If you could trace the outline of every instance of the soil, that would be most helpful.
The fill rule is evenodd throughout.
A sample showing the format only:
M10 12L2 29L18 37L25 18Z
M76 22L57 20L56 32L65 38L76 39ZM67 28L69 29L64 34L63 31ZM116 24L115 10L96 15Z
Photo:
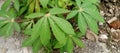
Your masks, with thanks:
M82 41L83 41L86 47L84 48L79 48L77 45L74 49L74 53L120 53L120 21L119 23L120 19L120 0L99 0L101 1L100 6L99 5L101 15L103 16L106 22L107 23L98 23L99 25L99 34L95 35L97 34L86 35L86 37L83 37ZM0 53L32 53L31 50L31 48L23 47L21 47L22 41L23 41L25 37L21 34L15 33L14 35L8 38L6 38L0 37ZM1 4L5 1L4 0L0 0L0 6L1 8ZM113 19L116 18L116 20L112 21L111 21ZM86 32L88 33L91 31ZM112 22L110 23L109 23L110 21ZM41 51L40 53L42 53Z

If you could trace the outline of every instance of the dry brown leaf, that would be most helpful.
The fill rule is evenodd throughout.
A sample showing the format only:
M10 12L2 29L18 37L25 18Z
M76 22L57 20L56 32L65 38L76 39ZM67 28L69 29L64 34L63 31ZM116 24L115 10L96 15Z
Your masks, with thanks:
M119 29L120 27L120 21L118 20L114 21L113 22L109 24L110 28Z

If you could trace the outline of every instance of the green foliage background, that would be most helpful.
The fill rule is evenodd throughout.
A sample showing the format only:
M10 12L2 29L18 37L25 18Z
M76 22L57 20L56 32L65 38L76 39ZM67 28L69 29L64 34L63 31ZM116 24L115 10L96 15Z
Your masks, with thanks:
M21 32L22 32L26 35L28 35L28 39L27 37L25 41L24 41L22 46L31 46L33 50L33 53L38 53L39 49L44 48L44 49L46 52L44 53L53 53L51 52L55 49L59 49L60 53L66 52L71 53L73 53L73 49L76 43L79 47L84 47L84 45L80 39L81 35L85 35L85 34L88 28L89 29L95 33L98 34L98 27L97 22L104 22L104 20L102 16L99 13L98 7L97 7L99 3L99 0L6 0L0 9L0 15L2 18L0 21L0 36L8 37L9 35L13 35L14 31ZM77 27L74 27L73 24L74 23L76 23ZM76 32L75 29L77 28L79 28ZM74 22L70 22L73 20L74 20Z

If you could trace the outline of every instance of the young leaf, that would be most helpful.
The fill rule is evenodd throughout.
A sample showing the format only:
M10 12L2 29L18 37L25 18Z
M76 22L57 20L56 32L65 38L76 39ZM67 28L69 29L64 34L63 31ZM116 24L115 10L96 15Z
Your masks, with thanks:
M86 21L82 14L80 13L78 13L78 26L80 30L82 33L83 34L85 34L87 29L87 26Z
M70 19L74 17L77 13L77 11L75 10L73 11L72 11L68 14L66 19Z
M41 28L41 26L44 20L44 18L41 18L34 26L31 33L31 37L30 37L23 42L22 46L30 46L37 38L38 36L39 38L40 34L39 32Z
M73 29L71 24L67 21L61 18L55 16L51 16L51 17L55 22L66 34L75 35L74 29Z
M98 34L98 26L96 20L91 18L88 14L83 13L84 16L89 27L94 33Z
M33 53L38 53L39 50L42 46L41 40L39 36L38 39L34 42L32 47Z
M32 0L32 1L29 6L27 14L28 13L29 14L34 12L35 4L35 0Z
M6 11L10 5L11 1L12 0L5 0L5 1L1 7L2 12L3 11Z
M19 0L14 0L14 5L15 9L19 12L20 5L19 1L20 2Z
M47 17L42 17L45 18L42 24L41 28L39 32L40 33L40 37L41 41L44 46L48 45L48 44L50 41L51 36L50 27L48 22Z
M49 21L50 25L52 29L54 35L57 40L62 44L64 44L66 42L65 39L66 41L65 34L55 23L54 21L53 23L53 21L50 16Z
M40 12L40 4L39 0L36 0L35 7L35 12Z
M73 41L80 47L84 47L84 45L82 41L80 40L78 39L80 38L72 37Z
M46 15L42 13L32 13L27 16L24 17L26 18L35 18L40 17Z
M54 8L50 10L50 14L61 14L69 12L69 10L61 8L55 8L57 7Z
M39 0L41 4L44 8L46 8L49 1L50 0Z

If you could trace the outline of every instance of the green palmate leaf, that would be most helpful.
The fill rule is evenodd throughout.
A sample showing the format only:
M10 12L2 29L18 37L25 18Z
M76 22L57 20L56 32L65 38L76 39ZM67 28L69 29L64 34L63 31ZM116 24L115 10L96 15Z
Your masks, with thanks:
M4 20L0 20L0 28L4 27L8 22Z
M73 29L71 24L67 21L61 18L54 16L51 17L59 27L61 30L62 28L62 32L63 30L66 34L75 35L74 29Z
M13 23L7 23L4 27L0 28L0 35L5 35L5 37L6 37L13 34L13 25L12 27Z
M40 12L40 4L39 0L36 0L35 8L35 12Z
M30 29L26 29L22 32L26 35L31 35L32 28L31 30L31 28Z
M62 44L64 44L66 41L65 42L66 38L65 37L65 33L59 28L51 18L50 16L49 21L50 25L52 29L54 35L57 40Z
M94 4L98 4L99 0L84 0L84 2L90 2Z
M105 22L103 18L98 11L94 11L91 9L85 9L85 13L86 13L92 17L92 18L97 20L101 22ZM92 12L94 13L91 13Z
M44 8L46 8L49 1L50 0L39 0L41 4Z
M0 17L5 18L9 18L8 12L4 11L1 10L0 13Z
M66 40L68 40L66 45L66 49L67 53L73 53L73 49L74 47L72 39L70 37Z
M41 27L41 26L44 20L44 18L41 18L35 25L32 30L31 35L31 37L30 37L23 42L23 46L30 46L37 38L38 37L40 36L40 32L39 34Z
M23 32L27 35L31 35L32 27L32 23L28 24L26 22L27 25L24 31Z
M61 8L55 8L57 7L54 8L50 10L50 14L61 14L69 12L69 10Z
M87 9L85 8L89 9L88 8L91 9L94 11L98 10L97 6L92 4L93 3L85 2L87 3L83 3L81 7L84 9Z
M14 8L10 8L8 12L7 11L7 15L10 17L8 18L17 18L17 14Z
M87 29L87 26L86 21L82 14L80 13L78 13L78 26L80 30L82 33L83 34L85 34Z
M40 17L46 15L42 13L32 13L27 16L24 17L26 18L35 18Z
M72 37L73 41L80 47L84 47L84 45L82 41L78 38L74 37Z
M89 27L94 33L98 34L98 27L97 23L95 19L91 19L93 18L91 17L87 14L83 13L87 23Z
M81 0L75 0L78 7L80 7L82 2Z
M35 12L34 11L35 4L35 0L33 0L30 4L28 10L28 14Z
M33 49L33 53L38 53L39 50L42 46L41 40L39 36L38 39L34 42L32 48L33 46L32 51Z
M24 13L27 9L28 6L25 6L21 8L18 14L19 16Z
M18 32L20 32L20 27L18 23L14 22L14 29Z
M4 11L6 11L10 5L11 1L12 0L6 0L4 4L1 6L1 10Z
M64 46L65 46L65 42L64 44L59 42L57 42L54 47L55 48L60 48ZM66 43L66 40L65 41Z
M27 2L26 6L27 6L34 0L27 0L27 1L26 4ZM24 2L25 2L25 1L24 0Z
M68 14L66 19L70 19L74 17L76 14L77 16L78 11L74 10L75 11L72 11Z
M19 1L20 2L19 0L14 0L14 6L17 11L19 11L20 5Z
M61 0L56 1L58 2L58 5L59 7L63 7L64 5L63 1Z
M40 33L40 37L41 41L44 46L48 45L48 44L50 41L51 36L50 27L48 22L47 17L42 17L44 18L45 18L45 19L42 24L41 28L39 32Z

